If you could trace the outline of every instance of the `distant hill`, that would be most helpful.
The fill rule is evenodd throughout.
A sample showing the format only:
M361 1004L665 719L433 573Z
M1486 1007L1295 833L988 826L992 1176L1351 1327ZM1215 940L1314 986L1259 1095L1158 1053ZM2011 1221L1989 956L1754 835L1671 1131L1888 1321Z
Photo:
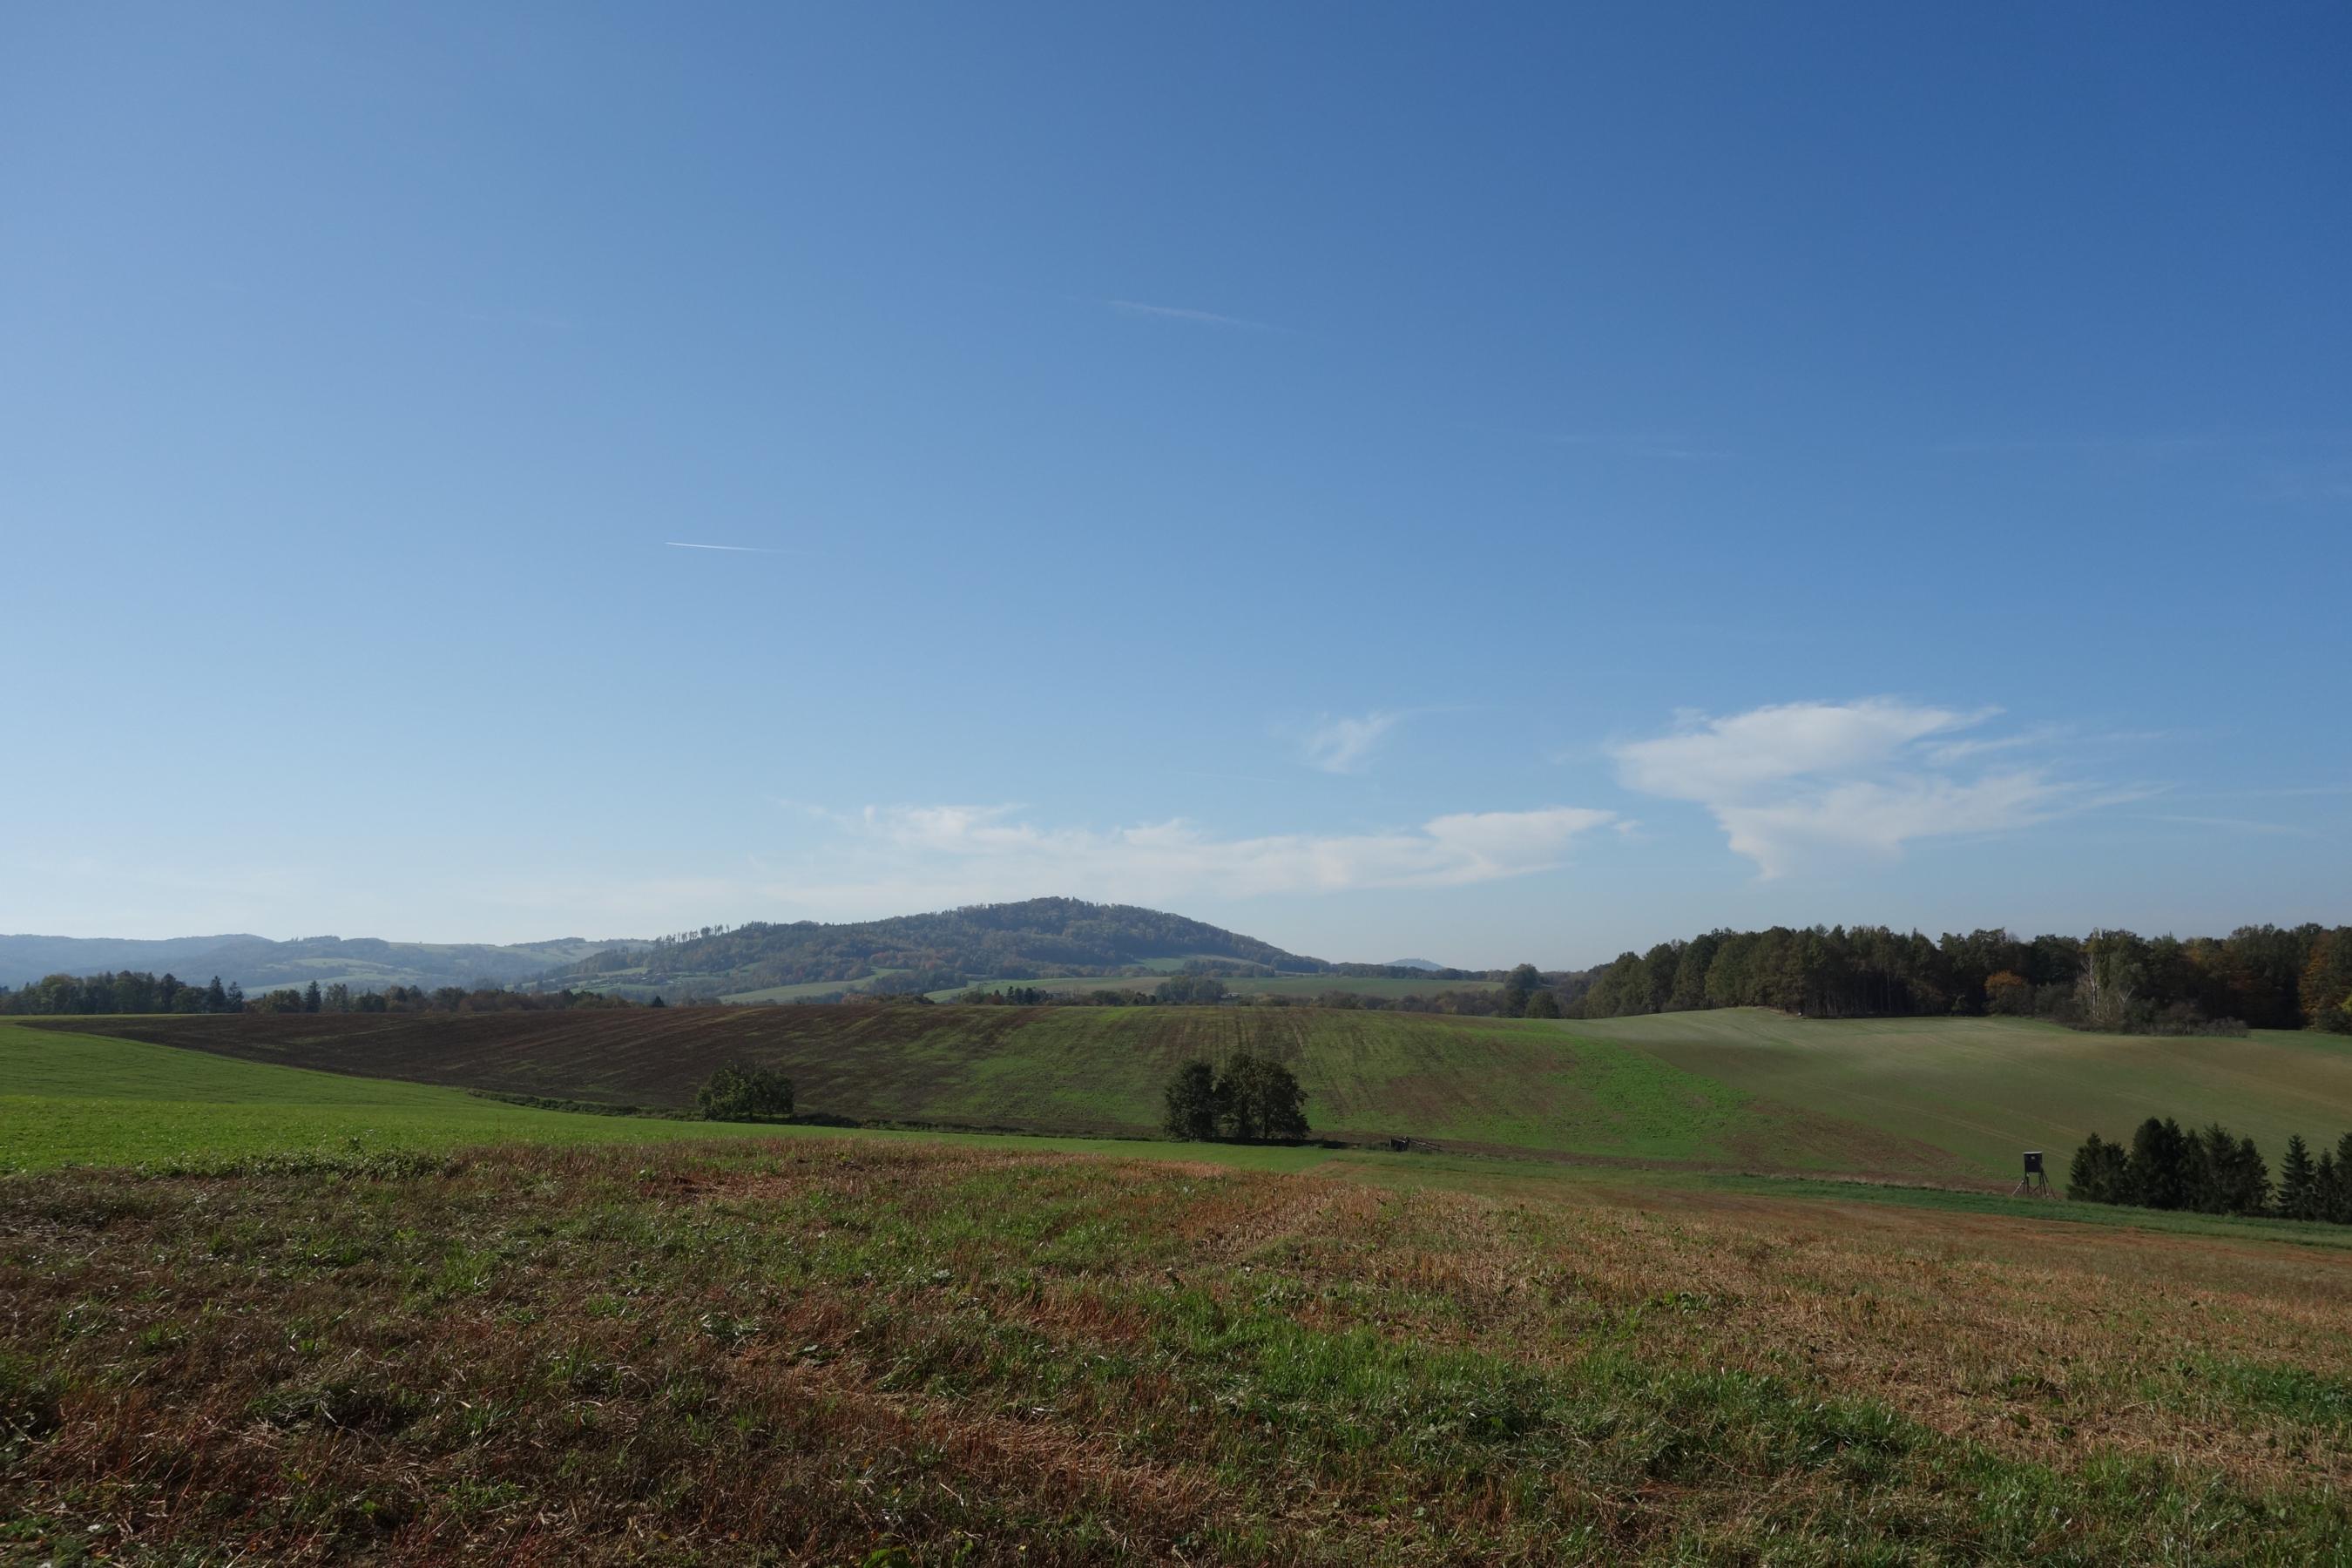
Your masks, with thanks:
M1409 969L1423 971L1440 971L1447 967L1428 960L1418 958L1403 958L1391 961L1385 967L1396 969Z
M774 991L821 992L832 986L874 992L929 992L980 980L1018 980L1171 971L1191 962L1272 973L1319 973L1329 965L1204 922L1134 906L1097 904L1066 898L1045 898L853 923L756 923L590 956L547 977L545 984L587 984L622 992L718 996Z
M469 985L479 979L511 985L594 954L643 949L649 944L633 940L566 938L520 944L435 943L324 936L280 942L247 933L152 940L85 939L34 935L0 935L0 985L17 986L59 972L79 975L131 969L205 981L215 975L248 989L342 982L356 990L380 990L392 985Z

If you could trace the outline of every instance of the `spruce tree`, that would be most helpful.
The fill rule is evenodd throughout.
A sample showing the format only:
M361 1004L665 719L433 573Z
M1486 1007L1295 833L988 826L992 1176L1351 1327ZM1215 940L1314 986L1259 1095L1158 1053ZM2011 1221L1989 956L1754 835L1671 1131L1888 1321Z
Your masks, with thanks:
M2287 1218L2305 1219L2315 1217L2314 1206L2316 1194L2316 1170L2305 1142L2297 1134L2290 1137L2280 1168L2277 1204L2280 1214Z
M2106 1142L2095 1132L2088 1135L2074 1155L2070 1169L2066 1194L2070 1200L2114 1204L2123 1201L2122 1190L2126 1177L2126 1151L2121 1144Z
M2258 1215L2267 1211L2270 1198L2271 1184L2268 1168L2252 1137L2240 1139L2238 1156L2234 1169L2231 1212L2242 1215Z
M2150 1117L2136 1131L2128 1163L2127 1201L2141 1206L2162 1209L2179 1209L2183 1199L2183 1158L2185 1137L2175 1121Z

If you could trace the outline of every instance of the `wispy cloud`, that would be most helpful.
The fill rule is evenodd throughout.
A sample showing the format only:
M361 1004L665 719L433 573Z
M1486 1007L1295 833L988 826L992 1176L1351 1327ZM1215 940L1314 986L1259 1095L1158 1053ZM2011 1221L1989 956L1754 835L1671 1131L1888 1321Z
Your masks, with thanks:
M2224 831L2252 835L2315 837L2322 837L2313 829L2296 825L2224 816L2177 814L2148 814L2145 820L2177 825L2207 827Z
M1711 461L1727 459L1734 455L1730 450L1681 435L1614 432L1571 432L1546 436L1543 439L1550 445L1630 456L1681 461Z
M2045 736L1987 737L1958 735L1990 721L1999 710L1961 710L1874 698L1841 703L1810 702L1769 706L1724 718L1685 713L1669 734L1609 747L1623 784L1643 794L1702 805L1714 816L1733 851L1752 860L1764 879L1853 856L1891 859L1916 839L2015 831L2074 809L2141 796L2146 791L2101 792L2054 777L2044 764L2027 763L1966 777L1953 770L1971 757L2043 743Z
M1127 314L1251 331L1295 333L1296 329L1199 310L1112 299L1101 302L1110 309Z
M813 553L805 551L769 547L670 541L665 542L666 547L693 550L734 552L764 553L784 555L805 555Z
M863 874L841 888L924 886L983 898L1014 898L1052 891L1147 901L1201 892L1230 897L1458 886L1525 875L1561 865L1577 837L1614 823L1612 812L1571 806L1444 815L1413 826L1349 834L1287 834L1226 838L1181 818L1106 829L1042 826L1024 819L1014 806L872 806L836 820L845 850Z
M1308 764L1326 772L1342 774L1360 771L1384 738L1405 716L1400 712L1375 710L1360 717L1322 717L1307 729L1302 739L1302 749Z
M1336 894L1371 889L1444 889L1518 877L1560 868L1580 837L1616 824L1612 812L1568 806L1439 816L1419 825L1352 833L1224 837L1183 818L1101 829L1039 825L1013 805L896 805L836 813L794 802L789 808L813 825L820 837L787 856L748 858L738 874L656 878L633 882L508 879L467 889L475 903L504 910L583 911L645 929L697 923L713 917L859 919L1054 894L1167 907L1191 899Z

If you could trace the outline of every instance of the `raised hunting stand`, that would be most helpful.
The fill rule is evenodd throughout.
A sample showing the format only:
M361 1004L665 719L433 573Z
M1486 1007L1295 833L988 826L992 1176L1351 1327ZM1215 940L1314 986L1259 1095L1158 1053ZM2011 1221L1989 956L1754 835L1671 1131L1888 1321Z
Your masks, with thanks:
M2044 1171L2043 1152L2029 1151L2023 1152L2023 1173L2021 1180L2010 1195L2050 1196L2054 1194Z

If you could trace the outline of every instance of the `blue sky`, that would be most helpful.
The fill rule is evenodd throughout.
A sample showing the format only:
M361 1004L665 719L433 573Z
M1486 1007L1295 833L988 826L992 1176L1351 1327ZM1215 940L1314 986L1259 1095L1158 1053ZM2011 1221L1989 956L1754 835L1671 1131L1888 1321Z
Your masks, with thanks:
M1813 921L2161 931L2352 917L2352 738L2345 721L2352 555L2352 17L2337 6L518 7L18 7L0 22L0 521L12 585L0 630L15 764L0 773L0 930L149 936L225 930L479 940L648 933L724 920L845 918L1055 891L1168 906L1328 957L1576 964L1706 926Z

